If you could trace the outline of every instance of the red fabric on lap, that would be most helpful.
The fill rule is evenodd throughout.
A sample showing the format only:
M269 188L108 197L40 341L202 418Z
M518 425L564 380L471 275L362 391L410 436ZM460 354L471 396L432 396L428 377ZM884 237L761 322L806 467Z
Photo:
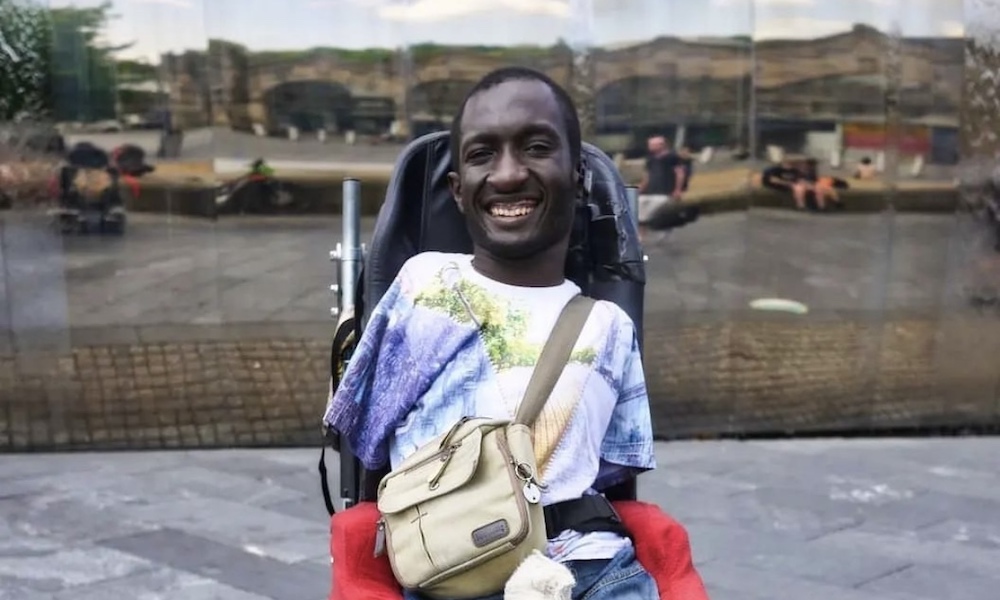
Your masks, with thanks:
M376 526L379 516L375 503L362 503L334 515L331 520L331 554L334 558L332 572L333 584L329 600L401 600L402 592L394 577L387 556L374 557ZM703 582L694 567L688 535L685 529L656 505L644 502L629 501L613 503L628 530L633 533L638 560L652 574L658 585L661 600L709 600Z

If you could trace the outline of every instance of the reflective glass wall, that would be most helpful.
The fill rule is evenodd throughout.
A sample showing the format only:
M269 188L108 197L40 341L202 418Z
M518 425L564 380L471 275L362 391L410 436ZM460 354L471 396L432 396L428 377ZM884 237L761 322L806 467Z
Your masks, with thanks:
M493 68L516 63L542 69L571 91L581 112L585 138L613 158L627 183L640 183L651 137L662 136L693 170L679 206L699 208L698 220L646 235L645 364L659 436L994 425L1000 415L999 255L989 209L998 138L995 84L999 5L983 0L846 0L840 3L751 0L550 0L452 3L433 0L159 0L0 0L0 449L312 443L326 397L335 270L327 255L340 238L341 179L361 178L367 240L398 153L410 140L447 127L470 85ZM109 181L105 162L121 175ZM789 172L801 185L784 187Z

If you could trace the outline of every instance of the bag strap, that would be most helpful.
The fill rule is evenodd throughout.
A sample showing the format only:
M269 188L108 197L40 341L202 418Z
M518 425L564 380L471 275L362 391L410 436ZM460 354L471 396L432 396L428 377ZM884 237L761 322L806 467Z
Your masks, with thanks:
M518 409L514 422L531 426L550 396L555 385L569 361L574 347L595 303L593 299L577 294L565 306L559 316L553 330L543 348L528 384L524 397Z

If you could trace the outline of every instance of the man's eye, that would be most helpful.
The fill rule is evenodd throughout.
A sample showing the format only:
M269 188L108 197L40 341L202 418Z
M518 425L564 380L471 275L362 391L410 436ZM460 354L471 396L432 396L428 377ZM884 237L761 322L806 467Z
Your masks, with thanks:
M547 143L541 142L532 142L527 146L526 150L529 154L536 155L542 155L547 153L550 151L550 147Z
M466 155L466 162L480 163L486 160L488 160L491 155L490 150L483 148L470 150Z

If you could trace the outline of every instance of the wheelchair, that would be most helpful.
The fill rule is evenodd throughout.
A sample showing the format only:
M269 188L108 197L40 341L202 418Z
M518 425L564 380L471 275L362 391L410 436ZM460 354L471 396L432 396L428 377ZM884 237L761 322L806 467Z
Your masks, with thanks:
M89 143L81 142L73 147L67 155L66 162L54 177L50 185L51 191L58 205L48 211L53 227L62 234L81 233L96 233L122 235L125 230L126 220L121 173L113 164L107 152ZM98 191L88 189L91 178L104 187Z
M427 134L411 142L397 159L368 249L360 243L360 182L350 179L344 181L343 240L329 256L338 266L338 283L331 286L338 300L331 313L338 319L331 351L331 390L335 390L373 308L388 288L407 259L424 251L472 253L472 242L449 189L447 176L452 167L448 131ZM584 195L578 205L565 273L589 297L616 302L636 324L641 348L645 281L645 266L636 226L637 190L625 186L614 163L599 149L584 142L582 149ZM318 465L326 508L331 517L331 554L348 551L341 542L359 543L368 533L374 534L374 505L378 483L386 472L367 472L353 455L350 446L333 431L324 431L325 440ZM684 529L664 515L664 528L660 531L684 547L680 562L671 557L672 580L685 578L683 595L661 596L687 600L708 599L691 563ZM336 589L339 565L348 565L346 573L375 569L383 579L392 575L387 565L371 566L372 552L357 556L333 558ZM339 453L341 512L337 512L329 488L325 458L327 445ZM373 515L370 532L338 530L337 518L364 507ZM638 504L635 478L600 491L613 503ZM374 598L392 598L355 585L350 592ZM335 589L331 598L349 597L348 592ZM649 520L640 509L632 519ZM622 519L627 527L630 519L623 513Z

